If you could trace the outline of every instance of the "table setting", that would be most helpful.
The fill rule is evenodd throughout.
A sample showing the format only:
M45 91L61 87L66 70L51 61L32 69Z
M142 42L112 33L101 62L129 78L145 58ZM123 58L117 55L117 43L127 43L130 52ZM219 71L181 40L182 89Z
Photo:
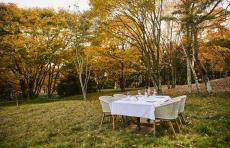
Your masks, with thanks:
M147 91L146 89L143 96L138 89L138 95L133 95L133 96L128 92L126 97L122 98L119 100L113 101L110 105L111 110L111 114L116 115L124 115L128 116L141 117L154 120L155 118L154 114L155 108L156 107L166 102L171 100L172 99L168 96L164 96L156 95L157 94L155 88L152 95L148 95Z

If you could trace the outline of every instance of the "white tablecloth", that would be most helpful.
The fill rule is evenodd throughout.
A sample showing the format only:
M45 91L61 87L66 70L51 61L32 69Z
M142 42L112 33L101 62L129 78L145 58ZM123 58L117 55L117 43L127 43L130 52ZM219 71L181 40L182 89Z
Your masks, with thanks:
M138 99L134 97L130 97L124 98L120 100L115 101L110 104L111 112L111 114L116 115L124 115L128 116L141 117L150 119L155 120L155 114L154 116L155 108L155 107L170 99L170 97L168 96L162 96L156 97L158 96L154 96L152 97L138 97Z

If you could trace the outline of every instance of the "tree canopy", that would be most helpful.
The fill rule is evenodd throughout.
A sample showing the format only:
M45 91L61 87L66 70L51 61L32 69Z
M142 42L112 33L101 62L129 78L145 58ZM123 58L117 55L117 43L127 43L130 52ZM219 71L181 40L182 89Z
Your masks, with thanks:
M191 86L192 82L196 83L197 92L200 91L199 82L205 82L208 94L212 92L212 88L209 82L210 79L222 77L226 77L230 75L230 46L229 5L222 0L204 0L200 1L194 0L104 0L102 4L100 0L90 0L90 9L84 12L64 10L53 11L53 9L29 8L20 8L13 4L0 3L0 52L1 58L0 63L0 81L2 90L2 97L11 97L16 95L20 95L25 99L29 99L36 98L39 94L44 93L51 99L57 88L57 86L63 82L72 80L75 81L74 75L78 78L79 82L73 84L80 85L81 91L85 99L88 90L94 87L88 85L89 81L99 90L103 88L110 88L118 85L123 92L126 87L138 87L142 86L149 87L154 86L161 92L162 85L166 85L170 88L174 88L178 84L188 84L188 93L192 91Z

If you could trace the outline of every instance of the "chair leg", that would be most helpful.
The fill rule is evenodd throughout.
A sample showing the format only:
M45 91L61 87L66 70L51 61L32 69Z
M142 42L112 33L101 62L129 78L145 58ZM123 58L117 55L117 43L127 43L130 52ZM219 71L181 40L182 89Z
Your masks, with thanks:
M102 125L105 117L105 113L104 112L101 120L100 127Z
M176 138L176 134L174 129L173 126L172 122L170 121L168 121L168 123L170 127L173 134L174 138Z
M178 129L178 132L180 132L180 126L177 121L177 119L175 119L175 122Z
M109 116L109 122L112 122L112 116Z
M156 132L156 127L155 120L153 120L153 131L154 137Z
M151 120L149 118L148 120L147 118L147 122L149 125Z
M182 117L178 116L178 119L181 129L183 125L181 119L181 118Z
M126 121L123 115L122 116L122 122L125 123Z
M113 129L115 129L115 117L116 116L112 115L112 121Z
M186 126L186 122L182 114L180 114L182 120L182 124L183 122Z

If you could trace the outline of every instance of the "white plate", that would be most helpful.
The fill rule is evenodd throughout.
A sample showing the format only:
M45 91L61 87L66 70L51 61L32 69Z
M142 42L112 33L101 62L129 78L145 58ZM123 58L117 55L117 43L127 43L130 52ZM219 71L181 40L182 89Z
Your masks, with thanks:
M154 98L145 98L142 100L149 102L156 102L158 100Z

